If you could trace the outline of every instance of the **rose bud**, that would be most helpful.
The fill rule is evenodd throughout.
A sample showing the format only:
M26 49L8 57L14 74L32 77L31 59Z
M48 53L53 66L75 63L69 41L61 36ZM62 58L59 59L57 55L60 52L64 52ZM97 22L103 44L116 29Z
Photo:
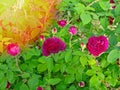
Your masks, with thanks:
M76 35L77 33L77 28L74 26L70 26L69 31L70 34L72 35Z
M46 38L42 35L40 35L40 41L44 41L45 39Z
M67 21L65 20L61 20L57 22L59 26L63 28L67 23Z
M86 46L83 42L80 44L82 51L85 51L83 50L87 47Z
M10 56L15 56L19 54L20 53L20 49L18 45L14 43L10 43L12 44L8 44L7 49L8 54L12 55Z
M80 87L84 87L85 86L85 82L83 81L82 81L78 83L79 88Z
M114 0L110 0L110 3L115 3Z
M116 64L120 67L120 62L119 58L116 60Z
M115 4L114 0L110 0L110 5L111 7L109 8L114 9L115 8Z
M7 82L6 89L9 89L11 85L10 82Z
M39 88L38 86L36 90L45 90L43 88L39 86Z
M57 29L55 28L52 29L52 34L56 34L57 33Z
M108 18L110 26L111 25L112 25L114 21L114 17L113 19L110 15Z

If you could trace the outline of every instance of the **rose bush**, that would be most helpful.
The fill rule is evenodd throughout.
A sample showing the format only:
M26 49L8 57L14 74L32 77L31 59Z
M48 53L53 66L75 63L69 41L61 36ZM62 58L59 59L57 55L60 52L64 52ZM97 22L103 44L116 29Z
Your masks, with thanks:
M57 7L56 6L57 10L55 18L56 18L47 29L48 31L41 34L38 39L31 43L24 46L26 48L20 48L15 41L15 44L10 42L10 48L6 47L6 52L0 56L0 90L7 90L5 89L12 90L119 90L120 88L120 18L120 4L119 0L62 0ZM10 40L5 38L4 40L0 41L0 43L7 45L9 43L3 43ZM114 6L114 8L111 7Z

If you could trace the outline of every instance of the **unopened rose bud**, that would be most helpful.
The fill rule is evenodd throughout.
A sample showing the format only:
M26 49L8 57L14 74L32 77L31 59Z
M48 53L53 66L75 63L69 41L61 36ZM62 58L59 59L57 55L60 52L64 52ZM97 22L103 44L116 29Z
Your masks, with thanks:
M10 82L7 82L6 89L9 89L11 85Z
M36 90L45 90L43 88L39 86L39 88L38 86Z
M85 51L83 50L87 47L86 46L83 42L80 44L82 51Z
M80 87L84 87L85 86L85 82L83 81L82 81L78 83L79 88Z
M114 0L110 0L110 3L115 3Z
M74 26L70 26L69 31L70 34L72 35L76 35L77 33L77 28Z
M59 26L63 28L67 23L67 21L65 20L61 20L57 22Z
M120 60L119 57L116 61L116 63L120 68Z
M55 28L52 29L52 34L56 34L57 33L57 29Z
M35 47L38 49L42 48L38 45L38 46Z
M110 0L110 9L114 9L115 8L115 4L114 0Z
M114 18L110 16L108 18L110 26L111 25L112 25L114 21Z
M44 41L45 39L46 38L42 35L40 35L40 41Z

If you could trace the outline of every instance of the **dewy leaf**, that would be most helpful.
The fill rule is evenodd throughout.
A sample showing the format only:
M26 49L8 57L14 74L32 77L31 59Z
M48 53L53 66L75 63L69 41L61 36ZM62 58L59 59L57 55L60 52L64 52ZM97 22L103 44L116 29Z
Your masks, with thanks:
M80 16L81 19L83 24L84 25L88 24L92 19L90 14L88 14L85 12L83 12Z
M101 0L99 3L100 7L104 10L108 10L110 7L109 1L103 1Z
M119 59L119 51L115 49L113 50L109 53L107 57L107 61L111 63L115 62L118 57Z
M75 6L75 10L76 10L78 14L82 14L80 13L84 12L85 8L84 4L80 3L79 3Z

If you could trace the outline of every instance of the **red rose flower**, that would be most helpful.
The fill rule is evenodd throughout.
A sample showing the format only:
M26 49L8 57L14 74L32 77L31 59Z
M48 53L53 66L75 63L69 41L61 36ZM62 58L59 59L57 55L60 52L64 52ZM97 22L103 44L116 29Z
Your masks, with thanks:
M60 39L56 37L51 37L53 38L49 38L45 40L42 46L42 53L44 56L48 56L52 53L58 53L60 51L64 50L66 48L66 44Z
M87 48L90 53L94 56L98 56L102 53L106 51L109 45L109 43L106 37L105 36L101 36L97 37L95 36L91 36L93 37L90 37L87 44Z

